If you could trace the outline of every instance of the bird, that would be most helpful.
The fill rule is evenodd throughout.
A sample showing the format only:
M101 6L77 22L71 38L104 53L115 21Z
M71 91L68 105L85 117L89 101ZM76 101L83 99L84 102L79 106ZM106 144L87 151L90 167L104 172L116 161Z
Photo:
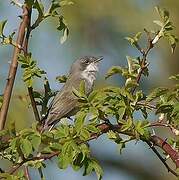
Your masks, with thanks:
M52 129L61 119L66 117L70 117L76 114L79 110L79 105L78 98L74 95L73 91L74 87L78 91L81 81L84 81L85 89L85 93L87 96L92 92L97 73L99 70L99 66L98 68L99 63L103 58L102 56L98 57L90 56L85 56L83 57L78 59L73 63L69 72L68 78L66 82L62 88L55 96L51 103L47 112L48 112L46 116L45 122L43 124L43 130L50 129Z

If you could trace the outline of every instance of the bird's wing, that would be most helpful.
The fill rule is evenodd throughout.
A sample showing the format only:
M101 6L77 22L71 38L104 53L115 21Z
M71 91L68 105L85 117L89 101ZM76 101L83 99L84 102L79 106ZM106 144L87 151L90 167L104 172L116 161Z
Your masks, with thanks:
M65 88L64 91L60 91L55 97L49 110L49 112L45 124L50 125L54 122L64 117L68 116L73 115L73 111L77 105L78 101L78 100L72 92L73 91L65 91Z

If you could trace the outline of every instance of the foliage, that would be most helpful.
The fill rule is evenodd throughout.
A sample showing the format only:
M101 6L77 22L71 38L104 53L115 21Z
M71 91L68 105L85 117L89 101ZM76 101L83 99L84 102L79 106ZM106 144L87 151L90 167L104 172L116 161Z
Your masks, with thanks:
M20 166L30 167L37 169L42 179L44 179L42 169L45 168L45 160L56 157L59 169L66 169L69 165L76 171L82 168L84 169L83 175L88 175L95 171L98 179L102 179L103 171L98 162L91 154L90 147L88 144L89 140L95 139L106 133L108 138L119 146L121 151L126 148L126 143L133 140L139 141L140 140L151 144L153 135L150 127L157 126L169 127L175 135L178 135L179 120L179 75L172 76L170 79L177 81L176 85L172 88L164 87L159 87L153 90L149 94L145 94L139 85L141 76L148 76L149 72L147 56L156 43L162 38L166 38L174 52L178 39L171 32L174 27L169 19L169 12L156 7L157 11L160 15L161 21L153 21L161 28L154 33L144 30L147 36L147 48L141 48L139 42L142 37L143 33L139 32L133 37L126 38L133 47L138 48L140 55L137 57L126 56L128 67L115 66L111 67L106 74L106 79L116 74L124 78L125 82L121 87L109 86L94 91L88 96L85 95L85 88L83 80L79 89L73 89L73 93L78 99L80 105L80 111L76 114L73 122L62 124L51 130L43 132L39 130L39 123L34 123L31 128L24 129L18 132L13 125L10 129L0 131L0 157L13 163L13 167L10 171L6 171L0 175L3 179L25 179L26 174L20 170ZM69 33L66 21L59 11L63 6L73 4L73 2L66 0L60 1L56 0L52 0L49 8L46 13L42 2L38 0L26 0L25 4L34 11L38 11L38 16L30 28L32 30L39 26L42 21L49 17L58 18L59 22L58 30L63 32L61 43L65 41ZM3 33L7 21L0 21L0 37L3 44L10 44L21 49L21 53L17 57L23 71L23 80L27 87L33 87L33 80L37 78L43 79L45 72L37 67L37 63L32 57L30 53L27 54L23 52L23 47L19 46L13 39L14 32L7 36ZM41 116L44 117L48 111L48 102L55 94L51 90L47 77L44 78L44 92L33 91L33 97L37 105L40 109ZM148 116L153 112L159 120L153 123L148 120ZM62 83L66 82L68 76L61 76L57 79ZM177 142L171 138L169 143L174 146ZM136 113L142 114L140 119L135 118ZM123 134L127 135L127 138L120 136ZM166 166L171 173L173 171ZM3 102L1 97L0 103ZM15 171L19 172L14 175ZM17 4L13 1L16 6Z

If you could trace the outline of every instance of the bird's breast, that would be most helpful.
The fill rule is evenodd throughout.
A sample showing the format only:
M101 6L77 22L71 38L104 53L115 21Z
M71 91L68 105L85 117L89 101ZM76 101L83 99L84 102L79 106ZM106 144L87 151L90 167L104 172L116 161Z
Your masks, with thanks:
M96 73L94 72L85 72L85 70L82 74L82 79L84 79L86 84L87 92L89 92L89 94L92 90L93 85L96 78Z

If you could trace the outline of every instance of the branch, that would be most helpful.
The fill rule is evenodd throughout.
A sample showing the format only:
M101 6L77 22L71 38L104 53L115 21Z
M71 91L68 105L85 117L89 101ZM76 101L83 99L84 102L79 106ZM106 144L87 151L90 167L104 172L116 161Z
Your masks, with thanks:
M144 139L141 136L141 140L148 144L154 152L162 162L165 166L169 172L178 177L179 176L176 172L171 169L159 153L155 148L154 146L160 147L165 153L169 155L172 160L175 164L178 169L179 167L179 152L172 148L173 147L164 140L157 136L153 135L148 140ZM115 125L107 123L101 123L103 124L99 124L98 127L100 129L100 133L93 133L90 138L86 141L82 141L78 143L80 144L96 139L100 136L106 133L110 130L117 132L121 134L127 135L132 137L136 137L135 133L131 131L126 130L121 132L121 124L115 124ZM33 160L44 160L44 161L52 158L55 156L59 155L60 153L59 151L55 151L50 154L42 154L39 156L34 157L27 159L26 159L12 168L10 169L8 173L13 174L13 173L27 162Z
M40 156L33 157L28 159L24 159L23 161L10 169L7 173L12 174L16 172L21 166L23 166L26 162L34 160L34 161L37 160L47 160L53 158L55 156L59 155L60 152L53 152L50 154L43 154Z
M28 167L26 166L24 166L24 173L27 180L31 180Z
M32 7L28 8L27 7L28 13L28 20L27 27L27 31L23 46L25 56L28 56L28 47L30 35L32 30L31 27L31 19ZM38 111L35 100L33 96L33 89L32 87L28 87L28 91L31 103L32 108L35 116L36 121L38 121L39 123L40 119Z
M150 142L152 142L154 146L157 146L164 150L165 153L167 153L175 164L177 169L178 167L179 169L179 152L178 152L174 149L173 149L171 145L166 142L166 140L164 140L161 138L155 135L153 135L152 137L151 135Z
M143 30L146 32L148 41L148 46L146 50L141 49L139 45L137 45L137 49L139 50L142 55L141 67L140 68L138 74L136 78L136 81L138 84L144 71L147 67L149 64L148 62L147 64L147 57L150 51L154 46L155 45L151 42L154 40L152 40L149 32L145 29ZM132 94L135 92L136 88L135 86L132 91Z
M14 50L12 60L10 65L9 72L5 89L4 90L3 101L0 114L0 130L4 129L5 124L8 111L10 101L13 87L15 79L17 69L18 65L17 58L18 60L18 54L19 54L21 50L17 47L15 47ZM22 45L24 38L25 34L25 30L27 26L28 18L28 14L26 6L24 4L23 9L23 14L22 18L23 18L21 23L19 27L17 41L16 39L16 43L22 46Z
M22 4L17 0L11 0L11 4L15 5L21 8L23 8L23 4Z
M150 104L151 103L147 103L144 101L139 101L139 103L138 101L136 105L140 105L147 108L151 110L156 109L156 105Z
M178 136L179 134L179 130L175 128L171 125L167 123L163 123L159 121L155 122L150 123L148 127L162 127L169 128L172 133L176 136Z
M179 173L178 175L174 170L172 170L166 162L166 159L163 158L157 150L150 142L146 142L151 148L153 151L162 162L167 169L169 173L170 172L177 177L179 177Z

